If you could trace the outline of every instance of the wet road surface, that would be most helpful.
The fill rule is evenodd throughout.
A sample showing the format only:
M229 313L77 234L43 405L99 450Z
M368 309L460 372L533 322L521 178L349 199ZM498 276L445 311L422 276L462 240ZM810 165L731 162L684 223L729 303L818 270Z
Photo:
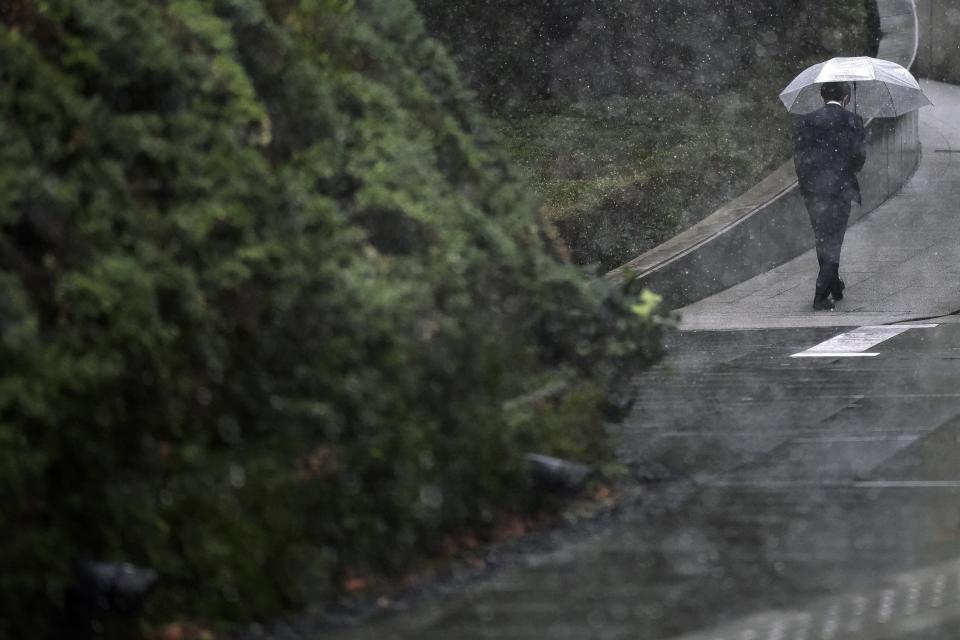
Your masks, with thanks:
M960 323L951 317L896 331L866 347L873 356L790 357L852 332L850 327L678 333L674 335L665 361L636 380L640 398L634 414L614 432L621 460L641 474L654 464L666 478L620 514L605 533L513 566L459 594L420 603L409 611L329 635L333 638L510 639L825 640L899 638L916 640L960 638L960 369Z

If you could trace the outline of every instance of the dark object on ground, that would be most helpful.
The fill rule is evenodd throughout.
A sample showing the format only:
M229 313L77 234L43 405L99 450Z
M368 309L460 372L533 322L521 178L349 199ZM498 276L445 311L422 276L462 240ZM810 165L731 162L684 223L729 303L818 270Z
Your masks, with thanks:
M125 563L112 563L84 561L77 564L74 584L68 587L65 595L64 612L60 637L84 640L96 638L120 640L137 636L139 615L146 599L160 578L154 569L139 567Z
M669 467L661 462L654 459L644 458L631 464L632 473L635 479L640 482L649 483L665 482L678 479L678 474Z
M593 474L593 470L589 466L539 454L528 454L526 457L534 478L540 486L546 489L557 491L576 492L582 490L586 483Z

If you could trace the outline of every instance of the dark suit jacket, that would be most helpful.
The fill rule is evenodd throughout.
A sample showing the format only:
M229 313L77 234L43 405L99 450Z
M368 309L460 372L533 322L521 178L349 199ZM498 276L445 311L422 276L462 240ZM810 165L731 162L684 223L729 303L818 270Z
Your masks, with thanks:
M834 104L828 104L822 108L799 118L794 132L795 166L801 190L807 193L841 196L848 201L860 201L860 189L856 175L863 167L866 157L866 136L862 117Z

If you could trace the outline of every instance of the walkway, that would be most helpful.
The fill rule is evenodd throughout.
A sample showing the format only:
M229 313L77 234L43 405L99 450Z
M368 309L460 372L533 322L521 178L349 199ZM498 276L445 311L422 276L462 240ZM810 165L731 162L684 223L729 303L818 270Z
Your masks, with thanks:
M847 285L846 296L835 312L813 312L811 306L817 263L812 250L777 268L680 310L683 329L740 329L809 326L857 326L939 316L960 310L960 121L960 87L923 80L920 84L936 105L921 111L920 132L924 152L918 171L902 192L849 229L843 249L841 274Z

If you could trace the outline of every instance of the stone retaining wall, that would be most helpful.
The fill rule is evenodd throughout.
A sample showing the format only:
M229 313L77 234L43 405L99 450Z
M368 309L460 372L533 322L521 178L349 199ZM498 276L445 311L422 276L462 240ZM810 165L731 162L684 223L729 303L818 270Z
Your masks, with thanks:
M920 44L917 55L915 69L918 74L935 80L960 85L960 4L955 0L917 0L917 13L919 22Z

